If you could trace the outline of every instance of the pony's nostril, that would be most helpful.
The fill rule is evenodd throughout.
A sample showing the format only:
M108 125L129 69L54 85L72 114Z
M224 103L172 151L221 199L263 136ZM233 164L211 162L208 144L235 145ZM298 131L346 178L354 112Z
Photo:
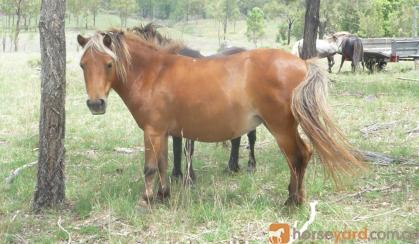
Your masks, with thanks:
M105 105L105 100L103 99L99 99L99 103L101 106Z
M89 99L87 101L86 99L86 104L89 108L92 104L92 101Z

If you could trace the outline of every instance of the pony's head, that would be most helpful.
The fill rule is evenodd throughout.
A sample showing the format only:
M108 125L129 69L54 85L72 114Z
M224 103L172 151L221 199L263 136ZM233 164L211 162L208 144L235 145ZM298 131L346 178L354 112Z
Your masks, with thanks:
M124 33L117 31L111 31L104 33L97 33L91 37L87 38L80 35L77 38L78 42L84 49L84 51L80 61L80 65L83 70L87 94L88 94L87 105L93 115L103 114L106 112L107 98L112 87L115 82L126 82L126 68L130 62L130 57L126 43L123 41Z

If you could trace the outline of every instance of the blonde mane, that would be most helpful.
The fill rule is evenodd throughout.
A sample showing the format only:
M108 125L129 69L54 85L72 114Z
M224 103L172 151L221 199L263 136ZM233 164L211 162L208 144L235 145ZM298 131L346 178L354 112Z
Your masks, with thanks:
M159 42L154 38L147 38L146 36L138 35L128 31L123 31L114 29L106 32L98 32L91 37L89 39L84 48L84 52L95 50L101 53L109 55L114 61L118 78L123 82L127 82L127 71L130 67L132 58L130 52L129 47L127 44L127 40L133 40L152 50L173 54L177 53L183 46L182 44L174 41L168 42L163 44ZM111 45L109 49L104 43L104 37L108 35L111 39Z

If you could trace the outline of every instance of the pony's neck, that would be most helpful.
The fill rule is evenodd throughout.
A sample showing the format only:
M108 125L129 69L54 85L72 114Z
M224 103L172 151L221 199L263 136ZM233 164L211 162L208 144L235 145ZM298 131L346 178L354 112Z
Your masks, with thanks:
M127 39L127 45L128 45L131 58L131 63L126 68L127 78L125 83L120 80L118 80L113 83L112 87L120 96L129 107L131 102L129 94L131 90L141 89L148 84L154 80L160 69L163 54L149 47L143 45L133 40Z

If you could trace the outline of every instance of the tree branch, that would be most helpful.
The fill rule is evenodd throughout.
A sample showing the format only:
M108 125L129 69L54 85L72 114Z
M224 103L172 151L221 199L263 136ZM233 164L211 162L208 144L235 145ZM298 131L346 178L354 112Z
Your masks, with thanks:
M5 183L7 184L11 184L13 182L14 178L18 176L21 171L27 168L34 166L36 163L37 165L37 161L33 161L35 162L28 163L12 171L10 175L7 178L6 176Z

